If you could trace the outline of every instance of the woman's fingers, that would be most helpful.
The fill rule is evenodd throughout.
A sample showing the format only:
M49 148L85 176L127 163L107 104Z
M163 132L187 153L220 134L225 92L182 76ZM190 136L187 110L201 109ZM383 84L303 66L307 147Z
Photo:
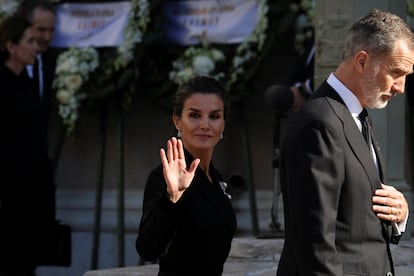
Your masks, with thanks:
M164 167L169 166L167 165L172 166L180 164L185 160L184 150L183 148L183 144L181 140L174 137L173 137L167 141L167 148L166 152L165 150L161 148L160 151L160 156L162 163ZM178 162L180 163L175 163ZM184 165L185 167L185 162Z
M177 140L178 156L176 156L180 159L185 159L184 155L183 144L181 139L179 139Z
M170 139L170 141L172 145L173 155L172 160L169 161L175 160L179 157L178 156L177 141L178 140L174 137Z
M195 171L197 167L200 162L200 159L196 158L198 159L196 159L192 162L188 171L190 174L194 174Z
M171 140L168 140L167 143L167 154L168 162L172 162L170 161L173 160L173 146Z
M164 168L167 166L168 166L168 160L164 149L162 147L160 150L160 156L161 162Z

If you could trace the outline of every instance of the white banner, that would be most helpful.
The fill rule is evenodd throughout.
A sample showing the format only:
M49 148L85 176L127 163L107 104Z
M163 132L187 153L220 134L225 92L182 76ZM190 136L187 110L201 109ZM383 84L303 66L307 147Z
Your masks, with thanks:
M190 45L200 43L201 39L211 43L241 43L253 30L258 20L258 14L259 0L167 0L164 5L165 34L168 41L183 45Z
M130 2L112 2L110 3L65 3L57 6L57 13L54 38L51 45L55 47L67 47L76 46L80 47L91 46L97 47L116 46L122 43L124 38L124 32L125 26L128 21L128 14L131 7Z

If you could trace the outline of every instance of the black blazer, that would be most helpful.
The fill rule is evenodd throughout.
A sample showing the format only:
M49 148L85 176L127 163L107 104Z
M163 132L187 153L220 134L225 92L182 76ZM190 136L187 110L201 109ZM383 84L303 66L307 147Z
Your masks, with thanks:
M0 192L0 269L8 267L22 267L35 265L37 261L38 249L44 246L46 240L55 222L55 190L51 167L43 146L44 144L42 129L42 115L41 107L36 94L34 81L24 74L18 76L1 63L0 68L0 124L2 128L2 135L0 135L0 173L1 177Z
M229 253L236 226L236 218L229 199L224 193L218 182L223 180L218 171L211 165L209 170L214 183L211 183L201 168L197 168L195 176L190 186L176 204L171 203L167 196L162 166L158 167L151 172L146 183L143 205L143 212L136 244L137 253L145 260L159 260L160 270L160 275L221 275L224 263ZM189 165L194 159L186 151L186 160Z
M325 82L295 116L290 126L281 149L281 182L284 204L285 226L285 242L278 269L277 275L301 275L305 276L316 275L384 275L388 272L393 272L393 265L389 247L392 231L389 223L379 220L372 210L372 199L375 189L380 188L381 176L377 170L363 137L347 107L332 87ZM379 159L380 172L384 172L383 162ZM379 157L380 155L378 146L374 146Z

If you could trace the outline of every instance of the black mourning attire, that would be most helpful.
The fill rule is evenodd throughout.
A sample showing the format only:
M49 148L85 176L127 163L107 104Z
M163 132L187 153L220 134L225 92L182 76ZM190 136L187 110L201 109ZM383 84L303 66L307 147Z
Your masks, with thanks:
M42 247L42 243L47 237L51 228L55 221L55 191L52 166L45 149L44 130L42 119L43 115L39 98L36 91L34 82L24 71L18 76L2 63L0 69L0 119L2 131L0 142L0 172L2 176L0 187L0 271L16 268L24 270L27 266L29 270L36 265L36 257Z
M221 176L211 163L210 168L211 183L201 168L197 168L193 181L178 202L174 204L169 200L164 179L162 166L158 166L150 174L147 180L144 196L143 207L143 215L141 219L138 237L136 243L137 252L145 260L159 260L160 271L158 275L206 275L213 276L222 274L224 263L230 251L232 239L235 233L236 225L236 218L229 198L223 191L219 182L223 180ZM186 151L186 162L189 164L195 159Z

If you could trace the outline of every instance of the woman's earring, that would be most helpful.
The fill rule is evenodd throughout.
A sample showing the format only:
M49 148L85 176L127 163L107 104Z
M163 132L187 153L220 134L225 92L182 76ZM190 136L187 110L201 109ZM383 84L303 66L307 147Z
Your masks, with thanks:
M220 139L223 139L223 133L220 134Z
M180 130L178 128L177 137L180 138L181 138L182 135Z

